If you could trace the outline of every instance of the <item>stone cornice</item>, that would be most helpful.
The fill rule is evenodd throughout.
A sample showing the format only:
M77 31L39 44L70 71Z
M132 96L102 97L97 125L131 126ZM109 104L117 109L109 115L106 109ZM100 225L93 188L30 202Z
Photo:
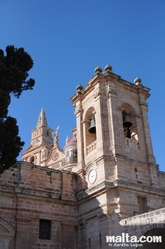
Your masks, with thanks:
M114 181L106 180L98 184L91 188L87 189L84 191L80 191L76 196L79 202L84 201L89 198L92 198L103 193L115 188L125 189L135 191L142 191L143 193L155 195L159 194L160 197L160 195L165 196L165 189L162 189L151 186L148 186L136 183L126 181L122 180L116 180Z
M129 158L126 156L119 154L114 154L116 155L112 155L112 156L116 162L118 159L123 159L128 161L128 162L140 164L145 165L151 166L152 168L152 166L157 168L158 171L159 167L157 164L144 162L142 161ZM106 155L105 157L107 157Z
M37 198L41 198L56 199L60 201L61 202L77 203L74 193L69 194L68 192L61 192L60 190L48 189L36 189L24 187L20 185L21 186L13 186L6 184L4 185L0 185L0 189L3 193L4 192L11 194L16 194L20 197L24 198L24 196L27 200L27 195L30 196L35 197L35 199ZM30 198L32 197L28 197Z
M121 84L125 87L131 88L131 90L137 91L145 95L147 99L150 95L147 93L151 90L150 89L142 85L143 84L137 85L132 83L121 78L122 77L110 71L107 71L105 72L96 73L88 82L88 83L83 89L81 93L82 94L76 93L69 99L75 104L79 99L80 99L84 98L86 95L87 94L93 90L96 84L109 81L113 81L113 82L117 83L117 82Z
M106 188L105 187L105 181L104 181L100 183L91 188L87 189L83 191L83 190L78 192L76 195L78 201L85 201L87 199L95 197L98 195L99 195L105 192Z
M113 186L117 188L122 188L130 190L139 191L143 191L143 193L149 194L147 193L153 194L154 194L154 195L159 193L159 195L165 196L165 189L158 188L151 186L149 186L141 184L130 182L122 180L117 180L113 181ZM107 180L105 181L107 185L106 185L109 189L112 188L112 182Z
M73 175L78 175L74 172L73 172L62 170L58 170L51 168L46 167L33 164L33 163L23 161L19 161L12 167L11 166L11 170L13 168L17 168L20 167L20 169L22 165L23 165L32 169L36 169L35 168L39 170L41 170L47 172L47 174L56 173L61 174L59 173Z
M165 172L163 171L158 171L158 175L161 176L159 175L165 176Z
M165 172L163 172L159 171L159 166L156 164L148 163L133 159L129 158L126 156L120 154L116 154L114 155L103 155L95 159L96 160L92 162L95 163L93 162L99 163L101 161L117 161L121 159L126 160L128 162L138 164L145 165L151 167L155 167L158 173L159 173L159 172L163 174L164 173L165 175ZM89 163L82 169L81 169L75 173L79 174L83 172L85 173L87 168L88 168Z

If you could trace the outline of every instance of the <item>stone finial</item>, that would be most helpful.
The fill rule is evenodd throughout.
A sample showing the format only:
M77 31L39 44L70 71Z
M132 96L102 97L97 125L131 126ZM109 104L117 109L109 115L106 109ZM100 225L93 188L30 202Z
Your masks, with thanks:
M141 84L142 80L141 79L136 77L134 80L135 85L142 85L142 82Z
M58 144L59 136L59 127L58 125L54 133L54 144L57 145Z
M111 72L112 71L112 67L110 65L106 65L104 69L106 72Z
M76 87L77 93L81 94L83 89L83 86L81 85L79 85Z
M101 67L96 67L94 70L95 73L98 74L102 72L102 71Z

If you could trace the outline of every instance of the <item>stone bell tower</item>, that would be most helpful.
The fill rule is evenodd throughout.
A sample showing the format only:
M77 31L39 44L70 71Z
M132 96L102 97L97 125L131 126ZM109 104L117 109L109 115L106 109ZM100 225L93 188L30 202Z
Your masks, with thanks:
M45 161L49 155L51 150L53 146L52 135L53 130L48 127L48 125L45 112L43 108L42 108L38 118L37 124L34 130L32 130L31 143L29 147L22 153L22 160L25 161L33 163L37 165L45 166Z
M94 76L89 81L86 87L78 86L76 92L71 99L75 108L75 112L77 124L77 134L78 164L74 169L82 178L82 184L84 188L92 188L104 182L127 182L140 185L143 184L150 186L158 186L156 174L157 167L153 153L147 114L148 109L148 105L146 101L149 96L149 89L142 84L141 79L136 78L133 83L126 81L112 71L112 66L106 65L104 73L100 67L96 67Z

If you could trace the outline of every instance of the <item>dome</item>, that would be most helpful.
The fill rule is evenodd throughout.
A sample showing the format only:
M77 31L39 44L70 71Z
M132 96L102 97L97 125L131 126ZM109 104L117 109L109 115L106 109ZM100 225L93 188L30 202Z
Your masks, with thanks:
M73 138L67 141L66 142L64 149L64 151L68 150L70 148L77 148L77 139L78 138L74 137Z
M73 138L67 141L65 147L68 146L72 145L77 144L77 139L78 138L74 137Z
M73 138L66 143L66 145L73 144L73 143L77 143L77 138L75 137Z

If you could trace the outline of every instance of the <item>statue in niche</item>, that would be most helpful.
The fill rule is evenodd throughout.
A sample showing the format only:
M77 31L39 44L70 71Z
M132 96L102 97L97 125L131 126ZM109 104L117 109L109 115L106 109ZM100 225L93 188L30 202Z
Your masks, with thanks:
M45 146L42 148L41 155L42 153L42 158L43 160L47 158L48 152L46 147Z

